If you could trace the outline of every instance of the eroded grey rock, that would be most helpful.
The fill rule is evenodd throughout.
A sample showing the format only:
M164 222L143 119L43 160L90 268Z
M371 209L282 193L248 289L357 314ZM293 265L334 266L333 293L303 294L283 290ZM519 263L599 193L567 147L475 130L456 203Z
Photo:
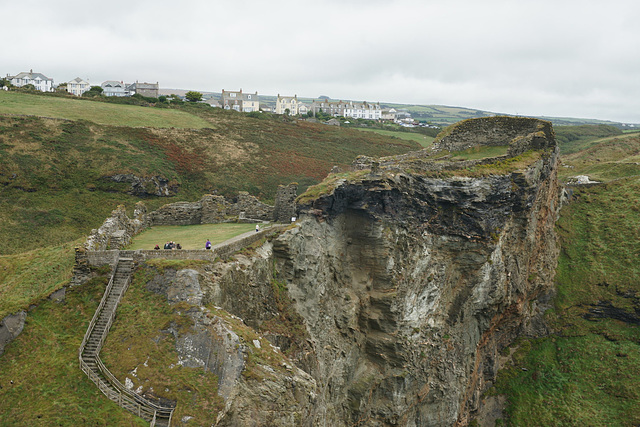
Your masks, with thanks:
M27 316L26 311L21 311L17 313L7 316L0 321L0 357L4 352L6 346L16 338L22 331L24 327Z

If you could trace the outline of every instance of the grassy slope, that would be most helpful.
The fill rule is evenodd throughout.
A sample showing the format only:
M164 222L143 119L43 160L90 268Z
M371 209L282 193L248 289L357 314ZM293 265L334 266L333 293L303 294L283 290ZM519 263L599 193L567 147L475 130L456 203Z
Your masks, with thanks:
M78 240L58 246L40 249L9 256L0 256L0 320L9 314L25 308L67 284L71 277L74 261L74 247L82 242Z
M556 126L554 130L563 155L574 153L585 149L592 145L597 144L599 139L606 137L622 135L622 131L615 127L607 125L576 125L572 126Z
M23 115L30 115L73 120L87 120L104 125L137 127L141 126L167 128L171 127L184 128L196 128L211 127L210 123L198 117L181 111L166 109L160 109L129 105L120 105L97 102L82 98L48 97L17 92L1 91L0 96L0 114Z
M588 175L592 180L603 181L609 181L624 177L640 175L640 133L631 133L617 136L604 138L591 142L586 149L563 156L563 163L569 167L562 168L560 172L562 178L578 175Z
M69 121L31 117L0 116L0 239L3 243L0 254L8 254L73 240L97 227L119 203L131 208L139 199L125 193L131 188L128 183L115 183L102 177L122 173L145 177L161 176L180 188L177 196L166 198L151 197L145 200L150 209L178 200L198 200L203 194L213 191L233 197L239 191L247 191L267 201L272 200L278 185L299 182L301 192L308 186L320 182L334 165L347 166L360 154L376 156L398 154L421 148L415 142L306 122L283 121L269 115L259 118L199 105L186 105L181 112L207 122L209 127L201 129L140 128L105 126L86 121ZM25 95L45 101L58 101L54 98ZM74 100L87 105L104 103ZM122 108L130 106L103 104L109 107ZM153 108L134 107L153 113Z
M179 364L174 335L167 330L171 326L184 334L188 334L193 326L193 321L185 315L179 314L191 308L186 302L170 306L167 302L166 297L147 291L145 285L157 274L156 264L161 269L167 266L174 268L191 268L196 267L203 262L154 260L136 272L131 285L118 309L118 315L101 353L105 364L122 383L128 376L132 381L136 390L141 386L143 392L151 392L156 396L179 402L173 417L178 421L184 416L194 416L204 425L214 425L217 414L224 406L222 398L217 395L218 376L200 369L183 367Z
M78 365L78 350L89 322L102 296L106 282L97 280L82 287L68 290L64 303L49 301L43 302L35 309L29 312L25 328L17 340L9 345L0 359L0 426L66 426L70 427L90 425L101 426L144 425L148 424L124 411L104 396L80 369Z
M526 426L551 425L628 426L640 424L640 390L637 385L640 374L640 276L640 209L637 202L640 192L640 170L619 167L620 175L608 174L609 179L620 178L606 185L582 189L577 192L573 202L563 208L558 226L561 243L561 254L557 271L558 292L554 310L548 313L548 319L556 331L550 337L522 342L515 355L513 365L502 371L495 391L506 394L509 400L508 412L511 425ZM628 156L640 150L640 141L636 135L631 137L606 139L581 152L568 157L574 162L584 161L579 171L630 160ZM628 322L609 317L593 317L604 307L612 307L613 316Z

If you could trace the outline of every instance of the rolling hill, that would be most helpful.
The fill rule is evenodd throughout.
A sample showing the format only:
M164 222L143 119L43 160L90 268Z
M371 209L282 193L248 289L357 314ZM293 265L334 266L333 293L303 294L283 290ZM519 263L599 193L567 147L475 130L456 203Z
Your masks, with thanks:
M254 116L212 108L203 104L182 106L175 109L109 104L78 99L0 92L0 236L2 243L0 254L15 253L74 240L98 225L119 203L131 207L142 197L150 208L178 200L197 200L204 194L213 192L233 197L242 190L267 201L272 200L279 184L298 182L300 192L323 179L334 165L347 166L360 154L375 156L397 154L422 148L416 142L372 133L281 118L267 114ZM132 195L132 181L142 184L136 195ZM159 182L163 183L165 190L159 189Z

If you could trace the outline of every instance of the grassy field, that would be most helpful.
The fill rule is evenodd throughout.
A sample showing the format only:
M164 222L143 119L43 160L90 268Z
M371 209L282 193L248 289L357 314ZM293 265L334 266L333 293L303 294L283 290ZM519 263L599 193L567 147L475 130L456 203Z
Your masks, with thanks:
M56 290L67 284L71 277L73 265L75 261L74 254L74 247L82 242L76 241L59 246L50 247L34 250L16 255L0 256L0 319L19 310L24 309L30 305L46 297Z
M161 109L137 106L111 104L82 99L75 99L39 96L12 91L0 91L0 114L21 115L32 115L72 120L85 120L104 125L136 127L179 128L198 128L212 127L212 124L199 117L182 111L170 109Z
M410 140L418 143L424 148L430 147L434 139L436 138L412 132L402 132L379 129L355 128L361 131L373 132L378 134L401 139Z
M208 238L214 246L240 234L250 231L255 230L255 224L203 224L201 225L169 226L156 226L144 231L135 237L130 245L127 249L135 250L140 249L153 249L157 243L162 249L165 242L172 241L181 244L183 249L204 249L205 242Z
M625 177L640 175L640 134L625 134L617 136L603 138L592 141L581 151L568 154L562 157L563 163L566 167L560 168L560 177L564 179L570 176L581 175L588 175L592 180L601 181L610 181Z

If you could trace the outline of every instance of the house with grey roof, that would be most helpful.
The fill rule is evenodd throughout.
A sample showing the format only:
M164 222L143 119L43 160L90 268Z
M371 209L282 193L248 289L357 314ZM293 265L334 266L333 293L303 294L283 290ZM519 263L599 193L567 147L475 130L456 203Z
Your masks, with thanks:
M320 112L334 116L340 116L361 119L380 120L382 115L381 107L379 103L344 101L333 102L326 99L320 99L312 103L311 110L314 115Z
M66 83L67 87L67 92L74 95L78 96L82 96L82 94L90 89L90 85L89 82L84 80L78 77Z
M101 84L103 91L103 95L108 96L122 97L131 95L128 90L127 85L121 81L106 81Z
M44 92L53 92L53 79L49 78L44 75L40 73L34 73L32 69L28 72L22 72L14 76L7 75L7 79L10 81L13 86L20 87L30 84L34 86L38 90Z
M290 115L306 114L308 111L308 106L297 99L297 95L292 96L282 96L278 93L275 110L276 114L284 114L288 110Z
M258 93L257 90L254 94L248 93L243 93L242 89L239 91L226 91L223 89L221 94L220 103L221 107L225 109L232 109L241 112L252 112L260 110L259 105Z
M159 83L154 83L140 82L136 81L135 83L128 85L127 89L129 90L130 95L138 94L147 97L158 98L159 94Z

